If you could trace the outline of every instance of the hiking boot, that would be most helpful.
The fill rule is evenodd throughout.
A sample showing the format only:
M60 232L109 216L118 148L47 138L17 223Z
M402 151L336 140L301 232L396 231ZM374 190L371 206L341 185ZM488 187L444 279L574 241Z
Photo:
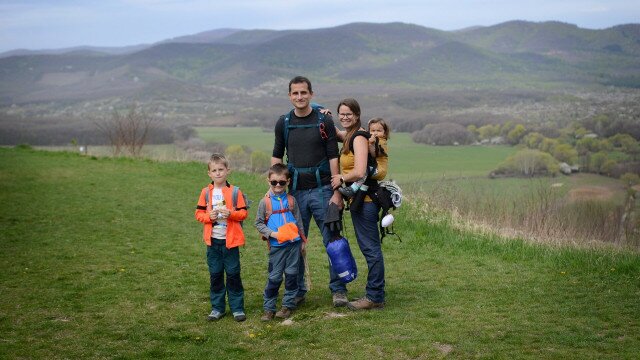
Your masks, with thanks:
M214 309L214 310L210 311L212 312L208 315L207 320L210 321L214 321L218 320L224 316L225 314L224 312L220 312Z
M242 322L246 320L246 316L244 312L234 312L233 314L234 320L238 322Z
M349 302L345 305L351 310L364 310L377 309L381 309L384 307L384 303L376 303L372 301L365 297L362 298L351 302Z
M305 297L303 296L299 297L295 297L294 299L294 303L296 306L297 307L301 305L305 301Z
M288 308L283 306L275 315L275 317L283 319L285 319L289 318L292 314L292 310Z
M268 311L265 311L260 320L263 321L269 321L273 319L275 315L276 314L272 311L266 310Z
M333 306L336 307L343 307L347 305L348 304L348 300L345 292L337 292L333 294Z

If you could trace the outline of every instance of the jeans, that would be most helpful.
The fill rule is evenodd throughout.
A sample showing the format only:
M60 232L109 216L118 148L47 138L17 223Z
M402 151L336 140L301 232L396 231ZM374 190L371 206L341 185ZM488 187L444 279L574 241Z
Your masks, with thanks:
M264 292L264 300L263 307L265 311L276 311L276 306L279 289L284 275L285 283L285 288L282 302L282 306L292 309L296 309L295 298L298 292L298 286L297 279L299 268L300 252L302 241L298 241L281 247L271 246L269 253L268 277Z
M210 297L212 308L224 314L226 308L225 297L228 293L229 306L232 312L244 312L244 291L240 275L240 270L239 247L227 249L224 240L212 239L212 245L207 247L207 262L210 274ZM226 285L225 287L224 275L226 272Z
M359 247L366 260L368 268L368 272L366 290L366 295L369 300L378 303L384 302L385 293L384 292L385 281L384 276L384 262L378 228L378 214L379 208L374 202L365 202L361 210L357 212L351 211L351 216Z
M325 248L331 239L331 233L324 225L325 215L330 199L334 193L330 185L325 185L319 188L292 191L291 193L295 198L301 211L301 215L306 236L308 235L310 222L312 217L315 219L316 224L321 232ZM332 293L339 292L346 292L346 286L332 270L329 265L329 288ZM301 256L298 275L298 292L297 297L303 297L307 291L304 275L304 257Z

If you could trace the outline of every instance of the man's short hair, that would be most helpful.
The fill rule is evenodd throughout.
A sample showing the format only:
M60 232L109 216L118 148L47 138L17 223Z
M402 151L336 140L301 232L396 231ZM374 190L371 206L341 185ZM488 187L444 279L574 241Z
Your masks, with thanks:
M308 87L309 92L312 93L313 93L312 87L311 83L309 79L303 76L295 76L289 83L289 94L291 91L291 85L294 84L306 83Z
M291 179L291 175L286 165L280 163L276 163L270 167L268 173L268 177L271 177L271 175L284 175L287 179Z
M223 164L228 170L229 166L229 161L223 154L215 153L213 154L212 154L208 162L208 167L209 171L211 168L211 164Z

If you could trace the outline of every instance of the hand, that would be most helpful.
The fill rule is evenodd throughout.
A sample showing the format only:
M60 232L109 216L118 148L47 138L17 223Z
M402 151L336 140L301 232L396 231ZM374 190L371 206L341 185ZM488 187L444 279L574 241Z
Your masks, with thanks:
M343 176L339 174L335 174L337 175L332 175L331 180L332 189L334 189L334 190L341 186L343 182Z
M303 257L306 256L306 245L304 241L302 241L301 248L301 254Z
M278 236L278 232L276 231L272 232L271 231L270 237L277 239Z
M371 145L375 144L376 140L376 135L371 135L369 139L368 140L369 144L371 144Z
M334 191L334 192L330 200L330 203L333 203L337 205L339 209L342 209L343 207L343 198L339 191Z
M210 220L215 221L218 219L218 214L217 210L211 210L209 214Z
M220 208L219 210L218 208L219 218L224 219L229 217L230 213L230 211L226 208Z
M332 115L331 111L327 108L323 108L318 110L323 114L328 115Z

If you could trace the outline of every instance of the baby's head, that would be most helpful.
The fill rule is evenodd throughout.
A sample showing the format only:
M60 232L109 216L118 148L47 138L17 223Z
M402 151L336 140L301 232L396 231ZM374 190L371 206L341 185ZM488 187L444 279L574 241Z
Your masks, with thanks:
M376 136L374 137L380 138L389 139L390 135L390 130L384 119L380 118L374 118L368 121L368 130L370 134Z

